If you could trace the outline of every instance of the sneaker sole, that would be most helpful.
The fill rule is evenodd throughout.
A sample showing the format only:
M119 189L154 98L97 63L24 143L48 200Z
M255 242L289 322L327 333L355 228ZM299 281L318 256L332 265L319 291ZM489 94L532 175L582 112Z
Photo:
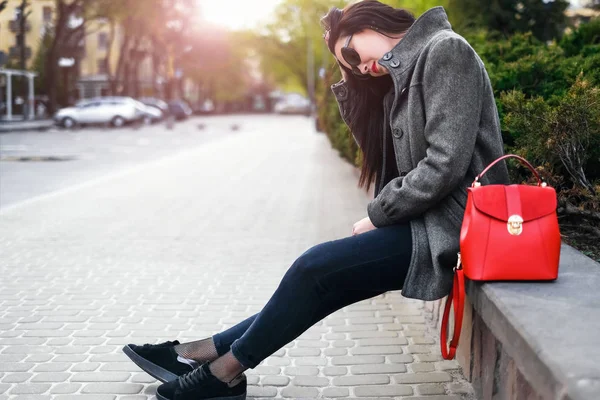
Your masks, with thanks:
M139 367L147 373L156 379L164 383L171 381L179 377L175 374L147 360L136 353L133 349L126 345L122 349L125 354Z
M204 400L245 400L246 398L246 394L244 393L243 395L235 396L217 397L201 399ZM160 393L156 393L156 396L158 400L173 400L158 394Z

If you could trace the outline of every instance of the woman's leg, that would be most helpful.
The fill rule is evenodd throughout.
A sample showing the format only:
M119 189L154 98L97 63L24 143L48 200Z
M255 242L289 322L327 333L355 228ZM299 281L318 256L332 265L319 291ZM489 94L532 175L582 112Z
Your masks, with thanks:
M190 342L183 343L175 346L175 351L183 357L194 360L198 362L212 361L225 354L230 351L232 344L243 335L252 324L259 314L257 313L226 330L216 334L212 337ZM310 327L333 312L349 304L352 304L361 300L377 296L382 293L380 291L356 290L346 292L341 297L338 292L330 292L330 295L323 299L321 308L310 323Z
M207 361L212 361L225 354L229 351L232 343L243 335L252 323L258 314L255 314L230 328L211 337L199 340L178 344L174 348L177 354L188 359L194 360L201 363Z
M228 352L230 349L232 343L243 335L251 325L259 314L257 313L228 329L213 336L213 340L218 354L220 356Z
M175 346L175 349L180 356L200 361L204 360L211 361L227 353L231 348L232 343L241 337L252 324L259 314L257 313L226 330L216 334L210 338L185 343ZM356 290L346 292L341 296L336 292L331 292L329 296L323 299L321 311L315 315L310 325L312 326L328 315L350 304L379 295L381 291Z
M318 245L312 248L298 258L285 275L278 288L261 312L253 318L250 325L240 338L231 343L231 351L211 364L211 369L216 376L223 379L237 375L240 369L253 368L276 351L299 336L311 326L326 316L347 305L393 290L398 290L402 288L409 267L412 248L411 232L409 224L384 227L359 235ZM233 361L240 362L235 369Z

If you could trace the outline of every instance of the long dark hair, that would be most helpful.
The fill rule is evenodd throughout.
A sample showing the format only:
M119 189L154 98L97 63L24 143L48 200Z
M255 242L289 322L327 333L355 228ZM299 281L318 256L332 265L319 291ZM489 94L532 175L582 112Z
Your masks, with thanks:
M383 98L393 85L390 75L360 80L353 76L352 71L338 63L346 71L349 100L345 106L347 115L346 120L352 133L356 139L363 154L363 162L358 186L369 188L371 184L382 167L382 145L384 124L389 122L384 121L383 104ZM414 16L406 10L393 8L376 0L365 0L346 7L342 10L334 7L321 20L324 29L329 32L327 44L331 53L335 55L335 45L339 38L369 29L373 30L390 37L404 33L411 27L415 20Z

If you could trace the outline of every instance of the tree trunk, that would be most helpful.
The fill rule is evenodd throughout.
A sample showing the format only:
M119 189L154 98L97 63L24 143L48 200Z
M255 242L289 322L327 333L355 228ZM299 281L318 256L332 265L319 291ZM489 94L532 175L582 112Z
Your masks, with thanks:
M138 74L140 66L141 60L139 49L141 40L139 36L136 36L133 42L132 48L130 50L131 54L130 58L130 62L128 64L128 96L132 97L137 98L139 93L139 89Z
M52 115L56 111L58 103L58 93L60 78L60 73L58 65L58 60L63 54L66 47L74 44L73 39L80 37L84 32L85 23L73 30L68 28L68 22L70 17L74 12L82 7L82 0L73 0L67 3L67 0L56 0L57 17L56 21L54 38L46 59L45 65L47 78L46 87L49 99L49 111ZM66 97L68 100L68 93Z
M57 71L57 58L55 54L57 50L51 48L47 55L46 60L45 70L46 78L46 92L49 98L48 107L49 114L52 115L57 111L57 90L56 81Z
M112 83L113 88L112 89L113 93L118 94L123 94L124 89L122 84L126 78L125 73L126 61L129 55L129 45L131 38L130 31L129 27L131 23L131 17L127 17L123 26L124 28L124 33L123 42L121 43L118 62L116 71L114 79Z
M115 86L112 74L111 62L112 50L113 45L115 37L115 21L111 19L110 22L108 45L106 57L106 70L107 80L109 84L109 95L115 95Z
M152 82L153 94L151 94L155 97L162 97L159 93L158 82L157 84L158 79L158 75L159 61L158 56L155 49L154 50L154 46L151 47L153 47L151 55L152 59ZM155 43L154 39L152 43Z
M57 16L53 41L47 54L45 65L46 83L46 90L49 100L48 106L50 115L53 115L57 110L57 96L58 88L57 84L58 80L58 57L59 43L61 42L66 23L65 12L66 5L64 4L63 0L56 0L56 4Z

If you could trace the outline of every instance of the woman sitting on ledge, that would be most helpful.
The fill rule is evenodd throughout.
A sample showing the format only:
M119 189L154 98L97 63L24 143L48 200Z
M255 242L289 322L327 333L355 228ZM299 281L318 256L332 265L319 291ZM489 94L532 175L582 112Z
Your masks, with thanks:
M443 8L433 8L416 20L407 11L390 7L374 0L366 0L341 9L334 8L322 19L327 45L341 68L343 80L332 86L343 118L361 149L364 160L359 183L367 188L375 182L375 198L368 204L367 217L355 223L350 237L320 244L308 250L294 262L261 312L212 337L188 343L168 342L156 345L127 345L123 350L141 368L165 383L157 388L157 399L246 399L246 385L244 371L257 365L328 315L348 305L394 290L401 290L405 297L434 300L447 296L452 286L452 271L459 248L459 233L467 196L466 189L483 168L503 154L498 113L491 85L482 61L466 40L453 31ZM485 175L482 183L508 183L507 167L502 164Z

